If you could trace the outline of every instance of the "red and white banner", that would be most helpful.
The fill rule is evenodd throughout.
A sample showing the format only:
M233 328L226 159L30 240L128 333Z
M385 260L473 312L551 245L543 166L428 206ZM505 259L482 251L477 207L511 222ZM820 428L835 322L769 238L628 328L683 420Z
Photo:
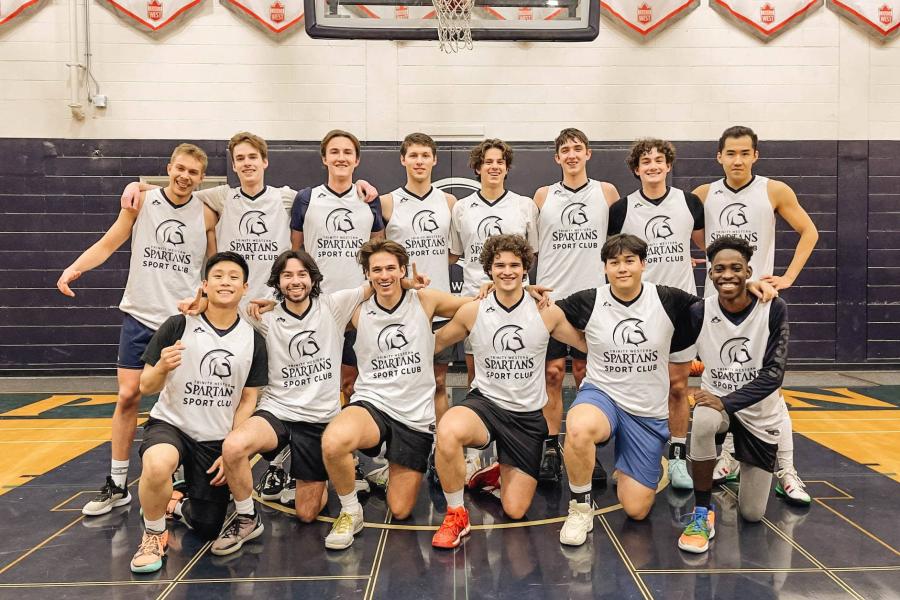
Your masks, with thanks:
M304 8L303 0L221 0L222 4L270 34L280 34L289 30L302 21Z
M12 23L17 17L21 17L33 13L45 4L47 0L0 0L0 27Z
M104 0L112 9L130 23L143 30L157 31L181 19L193 7L203 0Z
M900 0L828 0L827 4L830 9L860 25L871 35L883 41L896 37L900 32Z
M601 13L617 26L630 34L635 35L640 39L649 39L679 19L687 15L699 5L699 0L601 0Z
M770 40L797 24L807 15L813 12L821 6L823 0L710 0L710 6L735 24L764 40Z

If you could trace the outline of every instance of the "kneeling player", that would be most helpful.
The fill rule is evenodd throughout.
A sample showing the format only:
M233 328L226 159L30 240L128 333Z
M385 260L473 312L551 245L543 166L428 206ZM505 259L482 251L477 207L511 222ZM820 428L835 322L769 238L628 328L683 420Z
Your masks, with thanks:
M752 274L749 264L754 251L747 241L733 237L720 237L708 246L709 276L718 294L690 307L691 326L698 332L697 345L705 367L693 414L690 454L692 462L696 507L691 521L678 541L679 549L694 553L704 553L715 533L715 517L710 495L716 458L716 437L731 432L734 438L735 456L741 465L741 481L738 501L740 513L745 520L756 522L763 518L771 485L783 416L779 390L783 380L787 357L789 330L786 305L780 298L765 304L759 302L747 291L747 281Z
M544 364L550 335L564 344L586 351L584 337L571 326L559 308L552 306L539 310L537 303L525 293L523 281L533 261L533 252L523 237L516 235L497 235L487 239L481 252L482 270L493 279L494 291L485 299L462 307L452 321L436 334L437 351L469 336L474 358L475 374L470 391L463 403L448 410L440 422L437 433L436 466L448 505L447 515L431 543L437 548L452 548L458 546L463 536L469 533L469 519L463 501L466 467L463 449L468 447L483 448L496 441L499 461L477 473L469 482L471 487L500 487L500 498L505 513L515 519L522 518L531 504L537 485L543 446L548 430L542 410L547 402Z
M215 540L225 520L229 499L221 457L222 443L228 433L249 417L256 405L258 387L267 384L266 342L238 314L238 305L247 286L248 268L244 258L232 252L214 254L206 264L203 288L208 297L208 307L198 316L177 315L166 320L152 338L143 356L145 366L140 379L140 390L143 395L161 393L145 426L140 452L143 462L139 491L145 529L140 547L131 561L131 571L140 573L155 572L161 568L167 547L166 508L172 494L172 473L183 464L188 497L176 507L175 516L182 519L203 538Z

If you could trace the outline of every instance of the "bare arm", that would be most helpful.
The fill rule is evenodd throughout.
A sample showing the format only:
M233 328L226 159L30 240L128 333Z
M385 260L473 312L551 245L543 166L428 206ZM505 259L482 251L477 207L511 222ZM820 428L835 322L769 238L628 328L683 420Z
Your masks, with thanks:
M382 214L385 224L389 221L392 215L393 203L393 199L392 194L388 193L380 197Z
M693 190L692 193L696 195L700 200L700 201L704 203L707 197L710 184L702 184Z
M293 250L298 250L303 249L304 243L304 235L302 231L291 230L291 245Z
M778 290L787 289L795 282L810 256L818 240L819 235L816 226L806 211L802 207L792 189L782 182L770 180L769 184L769 196L777 213L782 216L795 231L801 235L794 252L793 257L784 275L762 274L761 279L769 282Z
M151 395L159 392L163 389L167 375L181 364L181 358L184 347L181 340L177 340L173 345L162 349L159 359L155 365L145 364L144 368L141 374L139 388L142 395Z
M435 335L435 353L438 353L451 346L465 339L473 327L479 304L478 302L471 302L461 307L447 324L437 331Z
M207 241L206 254L207 258L210 257L217 252L216 232L215 231L218 220L218 215L208 206L204 203L204 217L206 229L206 237Z
M120 208L125 209L132 209L139 210L144 192L161 187L144 182L136 181L128 184L124 189L120 199Z
M610 206L617 201L620 197L616 187L612 184L608 182L601 182L601 187L608 206Z
M243 388L240 400L234 416L232 430L236 429L253 414L256 408L259 390L257 387L246 387Z
M64 270L57 282L57 287L62 294L72 297L76 296L69 286L71 282L79 278L83 272L88 271L102 264L120 247L129 239L139 210L127 209L122 209L114 223L100 239L85 251L68 267Z
M569 322L560 308L556 305L552 305L541 311L542 317L552 337L562 343L576 348L582 352L587 353L587 348L584 333L574 328Z
M460 308L476 299L477 298L466 296L456 296L441 290L431 289L419 290L419 297L424 303L424 308L433 316L437 316L451 318L455 316Z

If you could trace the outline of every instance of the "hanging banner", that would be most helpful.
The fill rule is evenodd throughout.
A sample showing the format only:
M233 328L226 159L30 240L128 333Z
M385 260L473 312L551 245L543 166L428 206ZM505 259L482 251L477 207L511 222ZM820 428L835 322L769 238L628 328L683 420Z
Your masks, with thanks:
M0 27L9 24L18 17L23 17L32 14L41 8L46 2L46 0L0 0Z
M180 19L193 7L203 0L97 0L109 7L131 24L146 31L156 32Z
M601 14L625 32L642 40L650 39L671 24L693 11L699 4L699 0L601 0Z
M821 6L823 0L709 0L712 8L740 27L746 30L765 41L773 39L798 23L807 15L812 13Z
M870 35L882 41L886 41L895 37L900 33L900 0L828 0L827 4L831 10L861 26Z
M281 34L289 30L302 21L304 8L303 0L221 0L222 4L234 12L245 18L258 27L270 34Z

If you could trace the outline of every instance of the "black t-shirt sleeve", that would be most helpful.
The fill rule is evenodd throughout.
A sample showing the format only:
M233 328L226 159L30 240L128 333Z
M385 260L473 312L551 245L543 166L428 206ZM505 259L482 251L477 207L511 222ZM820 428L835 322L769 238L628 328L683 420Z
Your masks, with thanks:
M262 335L258 332L254 330L254 348L252 361L250 370L245 383L245 387L261 387L268 384L268 371L266 342Z
M702 300L698 300L690 305L687 310L683 311L674 324L675 328L670 348L670 352L677 352L685 349L696 343L698 337L702 326L705 310L705 304Z
M705 215L703 205L698 196L689 192L685 192L685 198L687 206L691 213L694 221L693 230L697 230L704 229L705 225Z
M762 367L756 377L741 388L723 397L722 402L727 413L732 414L742 409L756 404L777 390L782 386L787 363L788 345L790 334L786 303L781 298L777 298L772 301L769 318L768 337Z
M583 331L586 327L593 311L596 300L597 292L596 288L583 290L570 295L564 299L557 302L556 305L562 310L570 324L575 328Z
M172 345L183 336L186 326L186 317L180 314L169 317L160 327L152 337L145 350L142 356L142 361L154 367L160 357L162 349Z
M385 229L385 221L383 217L380 196L368 204L374 218L371 230L373 232L381 231Z
M627 198L622 197L610 206L609 211L608 228L607 235L610 236L621 233L627 213Z
M305 219L305 215L310 204L312 188L307 187L298 192L294 200L291 210L291 221L290 226L292 230L302 232Z
M670 352L676 352L687 348L695 341L699 331L695 331L691 324L690 307L695 303L704 303L701 298L674 287L658 285L656 289L664 309L673 325L674 330L670 347Z

